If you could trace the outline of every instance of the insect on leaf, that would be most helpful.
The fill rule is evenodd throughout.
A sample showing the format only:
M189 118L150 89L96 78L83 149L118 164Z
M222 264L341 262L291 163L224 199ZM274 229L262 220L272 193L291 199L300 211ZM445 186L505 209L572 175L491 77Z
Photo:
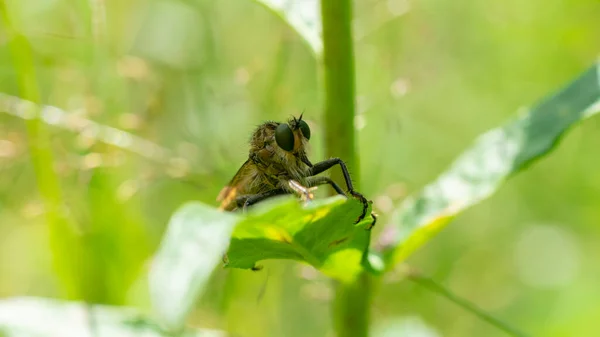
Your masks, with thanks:
M421 194L406 200L393 217L394 230L390 237L385 237L386 245L384 253L387 269L402 261L437 233L460 212L492 195L507 178L518 172L537 159L550 152L557 144L562 136L570 127L600 111L600 69L597 63L563 89L505 125L485 133L467 150L437 180L425 187Z

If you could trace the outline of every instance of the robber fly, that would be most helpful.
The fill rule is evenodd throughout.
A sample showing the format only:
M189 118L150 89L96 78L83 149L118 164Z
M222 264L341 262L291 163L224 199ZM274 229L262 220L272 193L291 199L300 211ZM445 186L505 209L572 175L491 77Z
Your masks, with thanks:
M221 202L220 208L229 211L249 206L271 197L284 194L296 194L304 200L308 200L313 198L312 190L319 185L329 184L339 194L348 196L341 187L328 177L315 176L339 164L343 174L349 195L359 200L363 206L363 211L355 223L361 221L365 216L370 202L360 193L354 190L350 175L344 162L338 158L331 158L315 164L311 163L306 154L306 148L311 135L310 128L300 114L299 118L292 117L287 123L268 121L258 126L251 137L250 144L249 157L237 172L228 185L223 188L216 199ZM376 217L372 212L373 222L369 228L375 225Z

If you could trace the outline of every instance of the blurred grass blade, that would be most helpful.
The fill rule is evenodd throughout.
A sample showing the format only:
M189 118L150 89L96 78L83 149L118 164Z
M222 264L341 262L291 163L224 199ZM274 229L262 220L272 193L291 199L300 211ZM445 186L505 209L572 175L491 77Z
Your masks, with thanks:
M384 253L388 268L402 261L437 233L458 213L488 197L498 189L505 179L516 173L555 147L563 133L578 122L599 112L600 108L600 69L597 63L562 90L539 103L529 111L503 126L492 130L480 136L473 146L461 155L447 171L415 197L408 199L394 215L392 221L398 228L390 237L384 238L386 242Z
M81 269L81 248L79 238L75 231L73 220L68 216L64 206L60 180L55 170L55 164L50 137L37 112L40 99L40 93L37 85L38 79L36 73L34 58L30 43L22 33L15 30L11 22L10 11L6 3L0 0L0 26L7 33L8 45L13 65L18 74L18 90L28 103L23 108L28 143L28 149L31 160L38 189L43 201L44 212L49 229L50 242L53 256L53 264L68 298L81 298L83 291L78 277Z
M372 221L370 215L358 224L354 224L362 209L362 205L356 200L338 196L315 201L303 207L296 198L284 197L257 205L255 211L251 212L234 230L228 253L228 267L252 269L258 261L268 259L290 259L308 263L327 275L338 280L348 282L353 280L363 269L363 258L369 246L370 232L366 228Z
M319 13L320 0L304 0L300 1L294 0L254 0L257 2L264 5L278 16L299 34L317 56L321 54L323 48L321 36L321 23Z
M444 297L450 301L476 316L480 319L503 331L509 335L515 337L527 337L526 334L508 324L494 317L468 301L458 296L448 289L430 278L422 275L417 272L413 272L409 275L408 279L425 288L439 295Z
M183 206L172 216L165 236L153 263L149 276L150 294L154 310L167 328L176 331L183 327L188 313L192 310L195 303L216 265L220 263L227 247L232 230L239 218L233 214L226 213L201 203L193 202Z
M169 150L153 142L129 132L110 126L99 123L81 116L75 113L68 112L55 106L47 105L38 105L31 101L23 99L19 97L0 92L0 111L25 120L35 119L50 126L55 127L78 134L82 134L91 140L102 142L145 158L159 164L170 163L176 159ZM80 111L85 111L85 108L79 108Z
M86 336L95 337L133 337L137 336L158 337L165 337L171 335L162 332L158 325L146 319L135 310L130 308L95 305L91 306L80 302L63 302L49 299L24 297L2 300L0 302L0 337L82 337ZM213 330L186 330L180 335L187 337L222 337L226 336L224 332Z

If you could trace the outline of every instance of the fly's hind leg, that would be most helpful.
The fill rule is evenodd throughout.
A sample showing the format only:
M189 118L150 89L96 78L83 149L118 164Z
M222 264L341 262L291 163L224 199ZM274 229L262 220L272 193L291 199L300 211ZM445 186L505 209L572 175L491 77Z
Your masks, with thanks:
M264 200L277 195L287 194L291 192L283 188L278 188L261 193L255 194L241 195L236 197L235 201L238 208L242 208L244 211L250 206ZM288 183L289 188L300 196L304 201L313 199L314 197L312 193L313 188L308 188L303 186L299 183L291 179Z
M266 199L274 196L289 193L283 189L277 188L279 189L274 189L269 191L257 194L241 195L236 198L236 202L237 206L245 211L250 206Z

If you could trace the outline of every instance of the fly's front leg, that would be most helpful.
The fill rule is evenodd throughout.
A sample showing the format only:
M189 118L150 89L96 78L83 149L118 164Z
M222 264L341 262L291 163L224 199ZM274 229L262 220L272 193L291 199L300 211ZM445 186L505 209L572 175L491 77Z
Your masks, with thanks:
M315 164L310 168L309 175L313 176L323 172L338 164L340 165L349 194L360 201L363 205L363 209L362 213L356 221L355 223L360 222L366 215L367 210L370 202L360 193L354 190L351 178L346 165L340 158L331 158ZM371 227L375 224L376 220L376 216L372 213L374 221Z
M338 194L343 195L347 197L345 192L344 192L340 186L331 179L327 177L320 177L322 176L317 177L313 176L314 177L310 177L306 180L308 181L310 186L316 186L320 185L329 184ZM367 227L367 231L368 230L375 226L377 220L377 216L374 212L370 212L373 219L373 222ZM359 220L360 222L360 217Z
M314 199L314 196L312 192L317 187L306 187L294 180L289 180L288 182L288 186L295 192L300 196L303 201L306 201Z

